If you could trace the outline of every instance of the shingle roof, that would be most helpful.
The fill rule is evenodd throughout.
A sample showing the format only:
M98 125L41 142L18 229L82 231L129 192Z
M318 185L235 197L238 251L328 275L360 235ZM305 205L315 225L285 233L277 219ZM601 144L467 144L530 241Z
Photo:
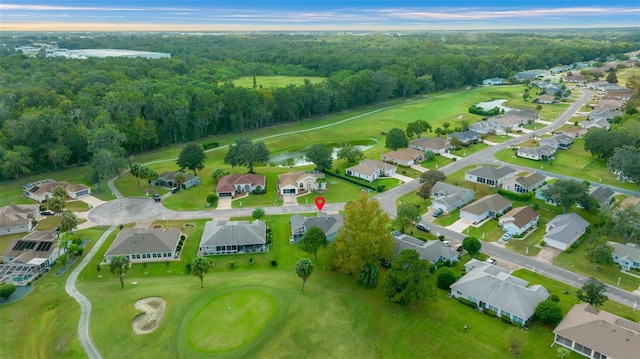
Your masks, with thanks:
M142 228L128 228L122 229L106 253L107 257L108 256L150 253L156 253L171 252L175 251L177 245L180 239L181 231L175 228L171 228L166 230L161 228L148 229Z
M434 198L433 202L441 202L446 205L453 205L457 203L465 197L469 193L474 194L474 192L468 189L452 185L439 181L432 187L431 193ZM473 194L470 198L473 199Z
M318 227L328 236L335 234L339 230L342 225L344 221L343 216L339 214L331 215L321 212L319 212L317 217L304 217L298 214L295 215L290 218L290 223L292 230L299 227L304 226L307 230L311 227Z
M292 185L297 187L299 181L300 181L307 177L311 177L316 180L320 178L325 178L325 175L322 173L316 173L294 172L282 174L278 175L278 182L280 186Z
M556 152L556 148L554 146L544 145L543 146L535 147L522 147L518 149L518 152L523 153L541 156L551 156Z
M48 258L54 249L53 243L56 238L56 233L53 231L34 231L20 239L15 239L10 242L3 253L4 257L14 258L22 256L27 251L31 251L34 253L30 253L30 259L37 258ZM31 245L25 246L26 242Z
M178 171L167 171L159 175L159 178L161 178L167 181L175 181L175 176L177 172ZM187 182L199 177L185 172L184 173Z
M0 208L0 228L16 226L28 224L29 221L31 221L30 216L33 216L36 212L39 206L38 204L32 205L14 205L16 204Z
M614 250L614 254L623 259L626 259L632 262L640 263L640 245L631 243L624 244L616 242L610 241L607 243L612 246Z
M573 306L564 318L553 331L556 334L574 341L601 353L611 358L637 358L640 352L640 324L631 321L602 310L598 311L588 303L581 303Z
M425 242L405 234L398 233L394 235L394 240L396 244L395 251L397 256L403 250L411 249L416 250L419 254L420 259L424 259L430 262L435 262L442 258L445 260L450 260L457 256L457 252L440 241L438 240L431 240Z
M498 194L488 195L465 207L461 209L466 212L478 215L482 214L488 211L497 212L511 205L513 202L509 201Z
M551 228L545 235L546 238L552 239L566 244L570 244L582 234L590 224L576 213L568 213L566 214L562 214L555 217L547 223L547 228Z
M602 204L610 200L613 195L615 194L614 191L607 187L601 186L600 186L591 192L591 196L598 201L598 203Z
M228 245L239 245L266 244L266 225L264 221L256 220L252 222L246 221L210 221L206 222L200 244L200 247L205 246Z
M546 178L545 176L537 173L530 173L530 174L516 178L516 182L525 188L529 188L545 180Z
M552 137L546 138L541 139L539 143L542 146L546 145L551 146L556 148L560 146L561 145L569 145L573 143L573 138L570 136L563 134L557 134Z
M476 175L474 176L495 180L497 180L509 174L518 172L513 168L507 166L499 167L499 168L488 166L482 166L466 172L467 174Z
M464 131L462 132L457 132L449 134L448 137L449 138L455 137L463 141L470 140L477 138L480 134L474 131Z
M368 176L372 176L376 172L381 169L386 170L391 170L396 169L396 167L380 161L368 159L365 159L360 161L358 165L347 168L347 170L352 172L357 173Z
M409 161L414 160L421 157L425 154L421 151L417 150L413 148L404 148L399 150L389 152L382 154L382 158L387 157L397 160L402 161Z
M432 149L436 151L440 151L440 150L448 148L449 142L445 138L439 137L434 138L420 138L413 141L408 145L411 147L422 147Z
M476 262L468 262L474 269L468 270L467 274L451 285L451 292L458 291L472 296L478 300L499 308L526 320L530 318L533 314L537 305L549 297L549 293L546 288L541 285L535 285L528 287L529 282L523 280L510 275L504 270L494 265L474 260Z
M500 221L505 222L513 223L516 227L521 228L528 223L535 219L539 218L539 214L535 210L529 206L520 207L514 208L503 215L500 219Z
M216 187L216 192L231 192L235 191L235 185L249 185L254 186L259 185L264 187L266 183L265 175L261 175L248 173L249 174L236 174L225 176L220 178Z

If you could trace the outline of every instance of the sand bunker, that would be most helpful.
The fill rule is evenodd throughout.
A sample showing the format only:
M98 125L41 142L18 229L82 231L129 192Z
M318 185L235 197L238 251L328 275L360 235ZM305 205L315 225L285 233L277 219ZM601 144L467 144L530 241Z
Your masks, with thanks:
M139 300L134 303L134 308L144 312L135 317L132 322L132 326L135 334L147 334L152 332L160 325L166 309L166 299L159 297L148 297Z

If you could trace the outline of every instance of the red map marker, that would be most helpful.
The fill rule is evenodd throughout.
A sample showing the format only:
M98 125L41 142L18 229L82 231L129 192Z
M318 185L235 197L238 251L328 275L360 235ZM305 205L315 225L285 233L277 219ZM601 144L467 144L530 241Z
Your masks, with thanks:
M321 211L325 203L325 199L322 197L317 197L315 200L316 207L317 207L319 211Z

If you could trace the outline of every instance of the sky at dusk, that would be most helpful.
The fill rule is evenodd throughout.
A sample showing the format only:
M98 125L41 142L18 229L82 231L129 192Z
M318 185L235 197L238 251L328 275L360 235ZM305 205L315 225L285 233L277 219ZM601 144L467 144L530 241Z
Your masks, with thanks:
M640 27L640 0L612 1L576 0L555 1L541 0L527 2L498 0L487 2L461 0L435 1L327 0L318 1L250 0L222 1L186 0L179 1L147 0L73 1L69 0L3 0L0 4L0 31L87 30L124 31L258 31L365 30L461 30L559 28Z

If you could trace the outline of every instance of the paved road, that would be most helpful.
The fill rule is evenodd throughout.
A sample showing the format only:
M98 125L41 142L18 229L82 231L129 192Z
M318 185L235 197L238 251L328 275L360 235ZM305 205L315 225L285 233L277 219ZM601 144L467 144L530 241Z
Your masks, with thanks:
M81 314L78 326L78 335L82 346L90 359L102 359L102 357L94 346L89 333L89 326L91 310L91 303L88 298L87 298L78 291L75 285L80 273L92 259L101 247L111 233L116 227L112 226L100 237L91 250L83 259L78 266L76 266L69 276L65 284L65 291L78 302L81 308Z

